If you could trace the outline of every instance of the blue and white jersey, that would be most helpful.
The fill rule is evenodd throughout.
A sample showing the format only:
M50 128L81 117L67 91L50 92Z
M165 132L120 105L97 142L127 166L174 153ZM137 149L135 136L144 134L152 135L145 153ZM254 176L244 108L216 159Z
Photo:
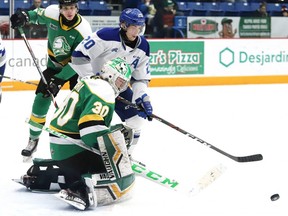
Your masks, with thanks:
M0 67L2 67L6 62L6 53L5 48L2 41L1 37L0 36Z
M120 36L120 28L105 28L93 33L85 39L77 46L72 55L72 62L70 65L79 75L80 77L89 76L96 74L101 71L103 64L109 60L120 57L126 60L126 62L130 64L132 71L132 79L139 81L141 80L150 81L149 61L150 51L150 47L148 42L143 36L139 36L138 42L134 48L129 47L125 45Z

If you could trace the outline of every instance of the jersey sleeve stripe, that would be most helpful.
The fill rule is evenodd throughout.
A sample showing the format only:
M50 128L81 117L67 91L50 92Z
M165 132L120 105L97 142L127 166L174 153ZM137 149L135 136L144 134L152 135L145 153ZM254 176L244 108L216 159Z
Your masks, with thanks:
M104 121L103 117L99 115L95 114L89 114L91 115L86 115L79 119L78 125L79 125L86 122L93 121L100 121L98 122Z
M95 125L93 126L87 127L80 129L81 138L82 137L90 134L106 131L110 130L109 129L108 127L99 125Z

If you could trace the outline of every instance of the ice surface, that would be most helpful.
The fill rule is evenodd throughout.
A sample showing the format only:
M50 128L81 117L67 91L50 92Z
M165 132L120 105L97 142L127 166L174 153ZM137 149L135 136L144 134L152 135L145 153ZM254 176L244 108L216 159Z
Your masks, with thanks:
M28 125L24 122L30 115L34 92L30 91L18 92L3 92L2 102L0 106L0 137L1 149L0 153L1 175L0 200L1 204L0 211L0 216L21 216L98 215L105 216L115 215L119 216L135 215L140 216L152 215L243 216L288 216L288 208L287 168L288 162L288 85L241 85L237 86L212 86L161 88L149 88L155 114L223 150L233 155L242 156L260 153L264 156L263 161L248 163L238 163L226 157L154 119L152 122L147 122L143 130L140 142L134 152L134 158L146 164L150 169L180 182L189 190L192 184L212 167L220 163L225 165L227 169L223 175L207 188L195 196L174 191L137 176L133 197L128 200L113 205L101 207L85 212L78 211L57 199L51 194L32 193L10 179L18 178L27 171L31 164L23 164L20 152L26 146L28 139ZM36 156L46 158L50 157L48 135L43 131ZM56 99L59 104L68 92L63 90ZM281 199L272 202L269 197L275 193L279 193ZM48 120L55 109L51 104ZM120 120L115 117L115 123Z

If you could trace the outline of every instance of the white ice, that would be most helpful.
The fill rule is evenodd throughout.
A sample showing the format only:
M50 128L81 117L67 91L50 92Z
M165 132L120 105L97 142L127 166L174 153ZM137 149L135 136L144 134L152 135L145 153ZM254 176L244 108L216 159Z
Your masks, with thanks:
M13 178L18 178L27 171L31 164L22 164L21 150L26 146L28 138L28 126L24 120L30 116L34 91L14 92L3 91L2 102L0 106L0 139L1 143L0 158L1 173L0 202L0 216L20 216L101 215L106 216L115 215L120 216L135 215L140 216L152 215L245 216L288 216L288 208L287 168L288 162L288 84L280 85L257 85L213 86L158 88L149 88L155 114L164 119L219 148L233 155L242 156L261 153L265 159L258 162L238 163L188 137L155 119L151 122L146 122L140 141L134 152L134 158L143 162L153 171L178 181L187 187L187 191L198 178L212 167L221 163L227 167L227 171L212 184L195 196L190 196L186 193L176 192L137 176L135 188L132 198L122 202L108 206L101 207L84 212L76 210L56 198L51 194L31 193L22 186L12 181ZM43 132L35 157L50 158L48 134ZM62 91L56 99L59 104L69 91ZM281 196L279 200L272 202L269 197L276 192ZM48 116L48 120L55 109L52 104ZM118 122L117 116L112 122Z

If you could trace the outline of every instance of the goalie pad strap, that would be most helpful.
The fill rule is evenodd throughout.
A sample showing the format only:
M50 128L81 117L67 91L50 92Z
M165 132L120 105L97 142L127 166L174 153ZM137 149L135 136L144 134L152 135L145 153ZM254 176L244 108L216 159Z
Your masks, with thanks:
M41 159L37 158L33 160L33 165L28 169L27 174L29 176L36 176L35 181L28 187L32 190L34 189L41 190L58 190L62 188L60 187L65 185L65 179L61 171L57 165L56 161L54 161L51 159Z

